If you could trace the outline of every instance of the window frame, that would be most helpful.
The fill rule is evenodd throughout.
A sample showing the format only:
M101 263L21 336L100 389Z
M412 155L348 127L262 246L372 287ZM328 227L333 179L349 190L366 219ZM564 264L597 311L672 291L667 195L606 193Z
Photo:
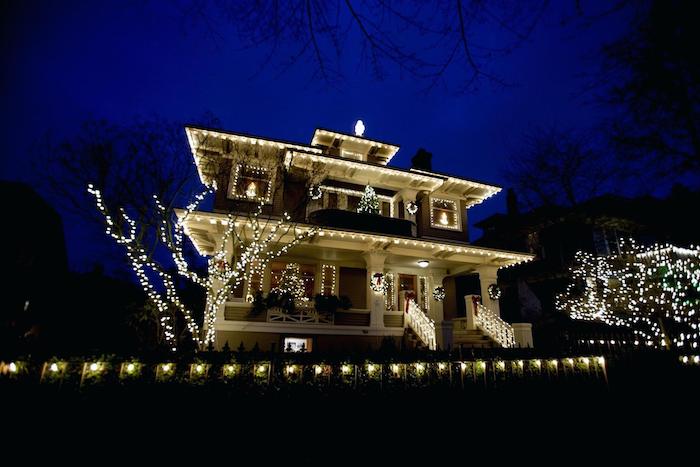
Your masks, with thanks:
M232 170L229 184L228 197L231 199L235 199L252 202L264 202L264 204L272 204L272 196L276 173L273 167L261 165L259 166L243 163L237 163ZM241 172L248 168L260 171L266 172L268 176L267 179L267 187L264 195L260 195L253 198L249 197L244 193L240 195L237 191L239 180L241 176Z
M463 231L460 207L460 202L457 200L444 198L440 198L431 196L429 200L430 204L430 224L431 228L454 231ZM450 203L455 208L453 209L455 222L453 226L447 225L447 226L437 223L434 214L435 209L439 209L441 211L450 211L443 208L434 208L434 202Z

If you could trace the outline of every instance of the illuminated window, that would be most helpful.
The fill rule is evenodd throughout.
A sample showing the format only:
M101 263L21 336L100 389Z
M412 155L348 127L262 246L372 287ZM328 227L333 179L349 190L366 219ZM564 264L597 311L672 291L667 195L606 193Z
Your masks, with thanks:
M452 230L461 230L461 221L459 213L458 204L456 201L436 198L431 198L430 223L431 227Z
M286 337L284 340L284 352L308 352L312 350L312 338Z
M264 201L267 203L271 202L272 192L272 171L267 167L238 164L232 172L232 176L229 195L231 198L244 199L254 201Z

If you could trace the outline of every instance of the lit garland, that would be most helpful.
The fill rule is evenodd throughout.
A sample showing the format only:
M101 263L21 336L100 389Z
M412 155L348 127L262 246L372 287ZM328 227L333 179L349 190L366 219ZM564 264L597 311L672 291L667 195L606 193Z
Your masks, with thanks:
M321 283L321 290L324 294L328 288L331 292L326 295L334 295L336 288L336 265L323 264L321 269L322 273Z
M424 276L419 276L419 291L421 300L422 310L426 313L429 311L428 278Z
M385 297L385 307L388 312L394 309L394 298L395 292L394 273L386 273L384 279L386 292Z
M380 211L379 200L375 191L371 186L367 185L365 188L364 192L358 203L357 210L358 213L375 214L379 214Z
M623 243L623 254L597 257L584 252L577 252L572 270L573 281L557 299L557 309L568 312L574 319L603 322L609 325L629 328L646 346L663 347L698 347L700 324L698 309L700 305L700 248L683 249L668 245L654 245L648 248L638 246L632 242Z
M445 290L443 286L436 286L433 291L433 296L434 300L438 302L442 302L446 297L446 294Z
M205 346L214 342L216 312L228 298L232 290L239 286L244 280L249 281L256 274L261 277L269 262L284 254L291 248L316 234L317 228L300 231L290 223L291 217L285 212L279 220L259 221L266 200L260 201L256 210L248 216L247 226L252 230L251 236L242 236L234 215L229 213L222 241L217 251L209 259L208 276L200 276L191 269L184 257L182 247L186 221L206 197L215 190L216 186L212 185L196 196L174 223L171 210L166 209L154 194L154 200L160 219L158 230L162 241L168 249L177 268L177 273L205 289L207 294L204 316L205 334L201 336L200 328L194 319L192 313L181 301L171 273L151 258L140 243L140 234L135 221L128 216L124 209L119 209L119 216L116 220L109 212L100 191L90 184L87 191L94 196L98 210L103 215L106 227L106 234L125 247L128 260L149 300L155 304L160 316L159 321L170 349L177 350L176 339L172 317L169 313L172 307L183 315L190 334L198 345ZM237 243L239 253L233 256L231 265L226 258L232 253L226 249L231 238ZM159 291L147 274L150 270L160 278L163 291Z

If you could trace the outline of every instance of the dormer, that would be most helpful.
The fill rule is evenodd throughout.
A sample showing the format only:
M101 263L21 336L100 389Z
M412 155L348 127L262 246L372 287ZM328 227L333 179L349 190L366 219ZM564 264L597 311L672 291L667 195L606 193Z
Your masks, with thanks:
M317 128L314 133L311 144L311 146L319 148L323 150L324 154L334 157L372 163L380 165L387 165L393 157L399 151L399 146L380 141L368 139L362 136L341 133L325 129Z

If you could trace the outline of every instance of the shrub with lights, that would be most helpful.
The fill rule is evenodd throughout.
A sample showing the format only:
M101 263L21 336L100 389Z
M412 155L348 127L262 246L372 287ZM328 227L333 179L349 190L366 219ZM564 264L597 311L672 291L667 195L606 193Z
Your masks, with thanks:
M557 309L567 312L573 319L602 322L611 326L626 328L632 331L637 339L636 343L652 347L697 349L700 334L700 248L681 248L670 245L637 246L632 240L623 244L622 254L596 257L588 253L577 252L572 270L572 281L564 292L557 297Z

